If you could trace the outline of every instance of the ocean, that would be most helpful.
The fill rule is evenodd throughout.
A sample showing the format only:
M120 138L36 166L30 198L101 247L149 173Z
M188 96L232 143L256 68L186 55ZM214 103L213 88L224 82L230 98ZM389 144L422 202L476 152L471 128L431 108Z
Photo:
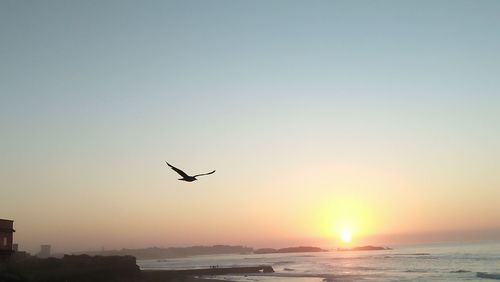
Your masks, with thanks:
M346 252L334 251L318 253L297 253L275 254L207 255L182 258L155 260L139 260L138 265L143 269L182 269L205 268L215 265L222 267L271 265L276 273L266 273L246 275L235 275L219 276L214 278L236 281L281 282L285 281L296 282L368 281L486 281L500 280L500 242L482 243L465 243L391 246L393 250L367 251L352 251Z

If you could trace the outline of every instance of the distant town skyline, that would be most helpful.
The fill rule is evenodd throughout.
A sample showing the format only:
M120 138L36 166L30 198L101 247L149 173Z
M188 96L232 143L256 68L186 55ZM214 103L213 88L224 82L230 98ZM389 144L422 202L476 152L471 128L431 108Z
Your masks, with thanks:
M500 156L500 16L500 1L52 1L5 1L0 1L0 192L0 218L15 220L15 240L20 249L36 252L42 244L50 244L53 252L123 248L225 244L259 247L283 247L306 244L324 247L343 245L342 237L352 237L351 245L374 242L379 243L498 239L500 186L498 163ZM191 183L179 182L164 160L191 172L218 171Z

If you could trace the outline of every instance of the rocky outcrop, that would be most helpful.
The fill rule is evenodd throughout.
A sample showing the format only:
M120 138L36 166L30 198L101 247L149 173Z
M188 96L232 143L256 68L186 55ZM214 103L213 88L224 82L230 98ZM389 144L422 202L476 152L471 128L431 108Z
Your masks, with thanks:
M108 281L112 282L116 281L131 282L136 282L140 281L140 270L136 263L136 259L131 256L117 256L109 257L81 255L76 256L66 255L61 259L51 258L41 259L33 257L27 257L20 259L12 259L5 264L0 279L1 282L19 281L26 282L59 282L68 281L75 282Z
M270 273L274 272L273 268L269 266L229 267L214 267L206 269L162 270L141 271L137 265L135 257L129 256L99 256L77 255L66 255L60 259L54 258L42 259L27 255L15 257L6 263L0 264L0 282L161 282L200 281L193 276L237 274L260 273Z

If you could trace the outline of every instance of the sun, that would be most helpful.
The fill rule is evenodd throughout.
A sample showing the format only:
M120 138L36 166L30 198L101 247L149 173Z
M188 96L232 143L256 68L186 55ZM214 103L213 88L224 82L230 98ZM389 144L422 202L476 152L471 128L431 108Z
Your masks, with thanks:
M352 240L352 233L348 230L343 230L341 234L341 240L345 243L350 243Z

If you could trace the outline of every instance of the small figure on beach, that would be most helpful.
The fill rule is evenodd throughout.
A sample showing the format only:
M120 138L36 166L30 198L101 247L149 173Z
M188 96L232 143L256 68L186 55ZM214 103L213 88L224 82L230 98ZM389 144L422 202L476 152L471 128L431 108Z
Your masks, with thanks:
M167 162L166 162L169 167L183 177L177 180L180 180L190 182L197 180L196 177L200 176L213 174L216 170L213 170L212 172L201 174L199 174L192 176L187 175L185 172L171 165Z

